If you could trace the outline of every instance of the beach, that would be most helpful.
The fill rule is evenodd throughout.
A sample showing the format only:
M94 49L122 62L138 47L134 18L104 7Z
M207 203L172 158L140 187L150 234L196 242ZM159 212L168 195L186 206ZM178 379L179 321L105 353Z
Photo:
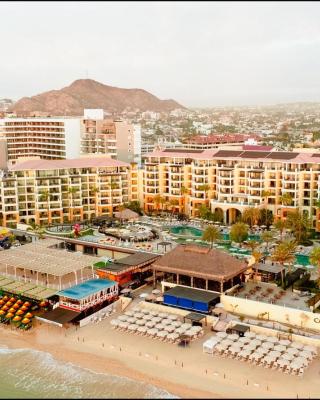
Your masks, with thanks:
M1 344L11 348L31 349L49 353L56 359L100 373L110 374L131 379L155 386L177 397L186 398L289 398L305 397L316 398L320 396L320 389L318 383L320 368L319 358L313 361L302 378L264 369L240 361L227 359L202 353L202 343L213 334L208 329L205 336L193 342L186 348L148 338L113 330L110 324L110 318L99 323L79 328L73 327L67 330L47 324L39 324L29 332L21 332L13 331L8 327L0 326L0 336Z

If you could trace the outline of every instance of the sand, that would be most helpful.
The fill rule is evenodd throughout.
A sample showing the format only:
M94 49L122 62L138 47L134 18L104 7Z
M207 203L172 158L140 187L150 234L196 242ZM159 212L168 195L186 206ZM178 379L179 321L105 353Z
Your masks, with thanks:
M320 364L318 357L309 367L302 378L268 370L239 361L227 359L202 353L202 343L213 334L208 329L205 336L192 343L189 348L181 348L176 345L160 342L156 340L128 333L115 331L110 327L110 318L96 324L77 329L71 328L67 330L43 323L28 332L11 331L8 327L0 326L0 342L11 348L29 348L49 352L57 359L69 362L99 372L111 373L115 375L127 377L152 384L182 398L298 398L320 398L319 378Z

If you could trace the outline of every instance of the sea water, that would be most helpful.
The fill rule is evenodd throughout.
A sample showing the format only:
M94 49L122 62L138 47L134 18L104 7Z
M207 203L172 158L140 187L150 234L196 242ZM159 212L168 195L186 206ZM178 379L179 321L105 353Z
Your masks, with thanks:
M16 349L0 348L0 398L147 398L151 398L168 399L177 397L167 392L152 385L127 378L96 372L54 359L49 353L27 349Z

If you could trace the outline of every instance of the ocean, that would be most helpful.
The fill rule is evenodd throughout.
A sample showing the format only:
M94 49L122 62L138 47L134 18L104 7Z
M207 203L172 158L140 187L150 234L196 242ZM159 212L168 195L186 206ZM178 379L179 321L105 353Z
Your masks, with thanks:
M151 385L140 382L124 377L115 376L110 374L99 373L54 359L49 353L27 349L18 349L0 348L0 398L81 398L106 398L110 399L117 398L153 398L164 399L179 398L163 390Z

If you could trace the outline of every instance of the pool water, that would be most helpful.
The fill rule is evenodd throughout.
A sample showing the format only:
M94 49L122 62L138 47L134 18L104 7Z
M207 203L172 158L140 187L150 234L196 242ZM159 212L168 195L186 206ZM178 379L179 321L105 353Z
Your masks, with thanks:
M203 231L197 228L189 226L178 226L170 228L170 232L175 235L177 236L184 237L192 238L193 237L197 238L201 238L203 233Z
M311 264L308 256L300 254L296 254L295 257L296 255L296 264L307 265Z
M252 240L259 241L260 243L261 239L259 235L249 235L248 238L248 240ZM229 233L225 233L223 234L222 235L222 239L226 241L230 241L230 237Z

